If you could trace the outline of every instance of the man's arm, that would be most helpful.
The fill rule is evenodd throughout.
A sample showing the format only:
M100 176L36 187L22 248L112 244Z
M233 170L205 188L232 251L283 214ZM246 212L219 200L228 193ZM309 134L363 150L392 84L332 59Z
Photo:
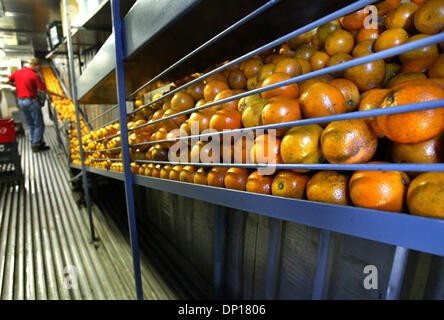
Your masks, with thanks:
M60 98L67 98L66 96L58 94L58 93L51 91L47 89L45 90L41 90L43 91L50 95L52 95L56 96Z

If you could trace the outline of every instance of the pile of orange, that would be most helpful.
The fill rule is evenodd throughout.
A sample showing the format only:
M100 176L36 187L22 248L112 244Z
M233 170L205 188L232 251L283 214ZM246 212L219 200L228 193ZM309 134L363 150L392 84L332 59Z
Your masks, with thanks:
M369 13L363 9L328 23L294 38L278 47L248 59L185 89L168 98L162 99L139 111L128 119L128 128L139 128L130 134L130 144L148 142L153 144L131 149L133 160L167 160L172 143L157 143L156 141L177 137L179 129L187 133L209 129L220 131L267 125L380 108L395 108L400 105L444 99L444 43L413 50L397 56L371 62L297 83L290 84L237 100L172 118L167 121L149 125L154 121L247 91L271 85L316 70L322 69L436 34L444 29L444 2L440 0L402 2L398 0L387 0L377 3L379 22L374 29L366 25ZM209 142L202 141L190 146L190 153L183 156L187 163L198 155L219 162L238 146L242 149L242 158L236 162L306 164L350 164L382 162L417 163L439 163L443 161L444 108L405 113L282 128L257 134L252 145L233 139L231 145L217 150L212 149ZM162 166L133 163L133 171L138 174L251 192L392 211L440 217L444 217L442 202L444 196L442 175L397 172L361 171L347 173L334 171L284 170L268 176L255 171L242 168ZM105 149L120 145L120 140L114 138L97 143L92 141L115 134L120 128L109 126L90 133L83 143L91 150ZM103 161L90 161L91 165L120 170L119 162ZM90 158L121 158L119 151L93 153ZM197 77L193 75L177 83L183 83ZM135 104L137 108L144 104L140 99ZM183 145L191 141L182 140Z

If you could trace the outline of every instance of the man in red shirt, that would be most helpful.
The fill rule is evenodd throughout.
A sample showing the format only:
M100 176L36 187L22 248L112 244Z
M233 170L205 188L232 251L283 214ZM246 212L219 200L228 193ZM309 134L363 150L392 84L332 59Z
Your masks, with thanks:
M40 72L40 62L36 57L30 60L30 66L18 70L8 77L8 84L15 86L19 107L23 112L30 131L30 139L33 151L37 152L51 149L43 143L43 138L44 127L43 116L41 110L41 106L38 99L37 90L44 91L49 94L63 97L60 95L47 89L37 72Z

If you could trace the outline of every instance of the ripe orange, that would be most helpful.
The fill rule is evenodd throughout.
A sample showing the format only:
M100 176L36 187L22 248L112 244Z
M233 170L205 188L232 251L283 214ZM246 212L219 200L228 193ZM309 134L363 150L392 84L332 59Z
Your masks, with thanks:
M300 82L299 84L299 88L300 96L302 96L305 91L315 83L320 82L327 83L334 79L333 78L333 77L329 75L321 75L323 76L316 77L306 80Z
M244 168L232 168L228 169L225 175L224 182L226 188L238 190L245 191L246 187L247 180L249 175L248 169Z
M317 28L316 34L320 46L323 47L328 37L334 32L342 29L339 20L333 20Z
M243 72L246 79L250 78L253 74L257 73L263 65L263 63L261 60L253 58L252 58L243 62L242 66L241 68Z
M228 83L231 89L244 89L246 86L246 79L243 72L241 70L235 69L228 74Z
M444 162L444 135L442 134L438 136L426 141L414 144L407 144L393 143L392 148L392 158L393 162L398 163L437 163Z
M444 79L444 53L441 53L438 58L431 64L428 72L429 78L440 78Z
M170 171L169 176L169 177L170 180L174 180L179 181L180 179L180 174L183 168L183 166L181 165L175 165L175 167L174 165Z
M215 98L218 93L224 90L228 90L229 88L226 82L224 82L220 80L213 80L209 82L208 82L204 88L204 98L206 102L211 102Z
M171 165L164 165L160 170L160 175L159 177L163 179L169 179L169 176L173 166Z
M399 55L399 58L402 64L404 64L411 60L412 60L420 58L431 58L435 59L437 58L439 54L439 50L437 45L433 44L428 46L416 49L406 52L403 53ZM415 41L429 37L431 35L421 34L417 34L412 36L406 41L406 43L410 43Z
M345 70L345 78L350 80L355 83L360 91L364 91L380 86L385 77L385 64L384 60L377 60L356 66Z
M345 30L337 30L330 35L327 39L325 43L325 49L328 55L331 56L337 53L350 53L354 46L354 42L353 35L349 32Z
M289 170L283 170L276 174L272 182L271 193L276 196L287 197L302 199L304 195L305 189L306 184L309 176L305 174L299 173Z
M304 118L312 118L344 113L346 112L346 104L345 99L341 91L332 85L320 82L317 82L312 85L305 91L301 94L300 101L301 110Z
M312 70L318 70L324 68L327 62L330 58L330 56L326 53L322 51L317 51L311 58L310 60L312 68Z
M402 143L418 143L435 137L443 130L444 108L415 111L401 114L383 115L377 117L377 123L380 128L386 137L395 142ZM391 89L381 103L381 108L394 107L399 105L415 103L440 99L444 99L444 89L438 84L430 80L412 80L400 84Z
M295 58L296 61L300 64L302 72L302 74L304 74L308 73L312 71L311 64L309 61L301 58Z
M193 180L195 184L207 185L208 183L207 178L208 172L204 167L200 167L202 168L199 168L194 176L194 180Z
M301 74L303 70L301 65L296 58L284 58L276 64L273 72L285 73L289 75L291 77L295 77ZM261 77L260 77L259 81L264 80L266 79ZM271 69L274 65L270 65L269 69L270 67ZM261 69L261 74L262 70L265 66Z
M295 49L299 46L303 44L309 44L313 36L313 31L311 30L307 32L306 32L287 41L287 43L291 49Z
M184 92L177 92L173 97L171 101L171 108L176 111L181 111L189 109L194 107L194 100L192 96Z
M295 99L291 99L277 96L270 99L267 104L263 107L261 115L261 121L263 125L293 121L301 119L301 114L298 101ZM288 126L287 128L280 128L276 129L276 135L281 136L288 130Z
M207 181L208 185L222 188L225 186L224 183L224 179L228 168L224 167L212 167L208 173L207 177Z
M228 110L228 109L233 110L237 110L239 99L235 100L234 100L227 102L223 103L223 104L212 107L215 111L223 109ZM228 98L237 94L239 93L233 90L224 90L220 92L214 97L214 101L219 101Z
M298 94L298 83L288 85L279 87L278 88L262 92L261 96L266 99L269 99L275 96L281 96L289 98L297 98ZM266 78L261 86L264 87L286 80L291 79L291 76L285 73L275 72Z
M335 79L329 82L329 84L335 87L340 90L343 95L345 99L346 105L346 112L351 112L356 110L359 106L360 100L360 96L359 91L357 87L352 81L346 79L342 79L338 78L340 79Z
M396 212L402 212L404 207L407 190L410 179L404 172L396 171L356 171L352 176L349 183L350 197L354 205L360 207Z
M315 164L324 162L324 157L322 153L320 138L323 131L322 127L316 124L314 125L307 125L294 127L287 131L281 142L281 155L284 163L292 163Z
M377 7L378 11L378 16L383 16L388 15L386 14L392 11L392 10L400 4L401 0L383 0L385 1L378 2L375 6ZM414 2L418 0L415 0L411 2Z
M194 179L196 174L196 168L193 166L186 165L188 166L184 166L180 173L179 179L181 182L194 183Z
M392 88L397 85L404 82L412 80L420 80L427 79L426 75L423 74L425 73L419 72L404 72L395 76L388 82L386 87L388 88Z
M408 34L404 29L400 28L395 28L393 29L389 29L383 32L377 39L375 43L375 50L376 52L385 50L393 47L398 46L406 42L408 38Z
M335 204L344 205L349 205L350 201L349 196L348 184L349 180L349 176L336 171L319 171L308 180L307 185L307 199L311 201L324 202Z
M255 193L270 194L271 194L271 188L273 180L273 176L259 174L258 171L254 171L254 172L250 174L247 180L246 187L246 191Z
M191 114L188 122L187 123L188 129L191 130L192 126L195 125L194 126L199 128L199 133L209 128L209 126L210 120L214 113L212 109L213 108L210 108L206 109L200 110Z
M362 42L363 41L371 39L375 40L378 38L379 34L379 30L377 29L368 29L364 27L365 28L361 28L358 33L355 37L355 42L358 43Z
M413 180L410 185L407 194L407 203L410 214L443 219L444 217L444 172L427 172L421 174L414 179Z
M364 27L364 22L365 18L369 15L369 12L364 9L362 9L347 15L339 19L340 22L343 28L349 30L358 30Z
M389 89L372 89L367 91L365 97L362 98L359 108L359 111L373 110L379 107L383 99L390 91ZM384 137L384 134L379 127L376 121L376 117L369 117L364 119L372 128L375 134L380 138Z
M377 137L372 130L363 119L351 119L331 122L325 129L322 134L321 139L322 151L326 159L331 163L347 164L360 163L364 163L370 160L376 152L378 141Z
M295 49L294 58L300 58L309 61L311 57L317 50L310 45L306 44L302 45Z
M326 64L326 67L334 66L335 65L348 61L352 59L352 56L346 53L338 53L330 57ZM331 73L332 76L337 77L343 77L344 75L344 70L342 70L337 72Z
M242 117L241 113L236 110L218 110L211 118L209 124L209 128L219 131L223 131L225 129L231 130L241 128L242 124Z
M402 28L408 31L412 30L414 26L414 15L417 9L418 9L418 5L414 3L405 2L400 4L390 11L386 17L385 16L384 25L388 28L386 29Z
M203 82L199 82L194 84L193 84L186 88L186 93L192 97L196 102L204 98L203 93L203 92L205 85Z
M362 55L372 53L375 51L374 48L376 40L374 39L367 39L369 40L365 40L359 43L353 48L352 52L352 56L354 57L358 57Z
M277 137L272 138L269 134L264 134L259 136L255 139L253 148L251 150L251 158L254 163L265 164L263 163L270 164L277 164L282 163L282 159L280 153L280 149L281 139Z
M419 7L414 16L414 24L417 30L422 33L429 34L435 34L442 31L444 27L444 2L441 0L429 0Z
M436 59L432 57L433 58L428 57L430 58L419 58L407 61L407 62L403 64L399 70L399 73L408 72L418 72L427 73L427 72Z
M144 174L146 176L152 176L152 172L153 172L155 165L152 163L151 163L147 165L145 169Z

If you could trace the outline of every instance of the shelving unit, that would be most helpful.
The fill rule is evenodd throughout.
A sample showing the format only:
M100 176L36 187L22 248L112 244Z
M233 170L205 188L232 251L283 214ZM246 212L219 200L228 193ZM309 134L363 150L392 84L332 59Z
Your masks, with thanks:
M246 1L241 4L237 1L225 1L221 8L216 1L181 1L174 4L148 0L138 0L121 22L119 0L112 0L111 7L113 18L113 33L107 40L76 83L77 94L73 96L78 110L78 103L88 104L99 103L108 104L119 103L124 173L83 166L84 158L82 149L82 166L70 164L73 168L125 182L128 212L132 243L136 285L139 281L137 236L135 218L133 185L138 185L212 203L216 205L249 211L279 220L289 221L322 229L319 244L327 244L331 231L397 246L387 292L386 299L397 299L404 279L394 276L397 272L403 274L409 249L444 256L444 221L442 220L389 212L277 197L148 177L131 174L128 139L127 114L126 101L151 90L156 87L156 81L169 82L207 67L223 60L240 57L174 90L163 97L167 97L188 86L241 61L327 22L358 10L376 1L313 1L309 2L279 1ZM297 82L371 61L386 58L409 50L444 41L442 33L427 38L296 77L265 88L257 89L189 110L184 111L151 123L156 123L256 93ZM258 129L267 129L323 122L442 107L444 101L439 100L432 102L409 105L390 110L382 109L338 115L323 118L307 119L276 125L263 126L232 131L237 133ZM328 252L320 247L318 257L313 298L320 298L325 284L323 277ZM444 171L444 164L423 165L419 164L403 165L381 165L380 170L435 171ZM324 164L319 166L301 165L286 165L287 169L308 169L329 170L337 168L344 170L376 170L370 165L344 165L345 167ZM220 250L215 255L215 284L220 286L220 259ZM224 56L222 48L228 46L233 49L230 57ZM252 32L262 27L260 41ZM148 144L177 141L181 138L145 143ZM220 249L220 234L216 234L216 248ZM272 232L270 242L275 244L277 235ZM269 265L273 264L273 247L269 256ZM249 14L260 8L264 9L250 17ZM175 68L168 70L176 61L181 61ZM225 37L224 30L229 30L231 36ZM143 295L138 286L138 297L142 299ZM165 49L174 42L174 50ZM149 163L165 164L158 161L143 161ZM181 33L180 37L174 34L178 29ZM237 28L229 29L234 23ZM236 165L224 164L229 168ZM200 28L203 22L207 28ZM211 44L204 45L211 38Z

